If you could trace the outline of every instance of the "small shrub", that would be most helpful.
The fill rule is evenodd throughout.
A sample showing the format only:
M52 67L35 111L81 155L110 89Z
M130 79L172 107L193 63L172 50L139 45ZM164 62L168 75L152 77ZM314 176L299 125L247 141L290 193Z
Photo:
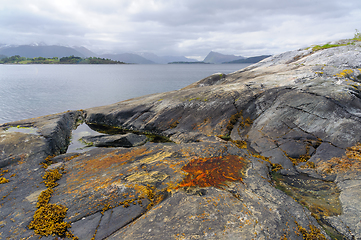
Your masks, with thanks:
M356 31L354 35L354 36L353 40L360 41L361 41L361 33L357 30L359 29L354 30Z

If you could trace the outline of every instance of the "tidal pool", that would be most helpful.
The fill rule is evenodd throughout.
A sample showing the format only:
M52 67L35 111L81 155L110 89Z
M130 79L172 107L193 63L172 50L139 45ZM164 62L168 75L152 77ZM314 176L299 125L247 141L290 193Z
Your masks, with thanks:
M10 128L6 129L6 132L18 132L27 134L40 135L37 131L37 129L33 127L22 127L16 126L18 127L8 127Z
M87 151L93 148L95 147L90 147L86 144L80 140L83 137L93 135L91 136L99 135L103 135L103 134L93 130L87 124L83 123L84 124L80 124L76 129L72 131L72 135L69 146L68 145L67 153L74 152L82 152Z

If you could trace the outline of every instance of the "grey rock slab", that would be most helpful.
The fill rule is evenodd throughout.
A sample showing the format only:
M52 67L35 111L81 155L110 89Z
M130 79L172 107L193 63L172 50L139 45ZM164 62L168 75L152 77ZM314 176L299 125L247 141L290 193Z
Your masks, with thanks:
M291 140L279 146L280 149L286 153L289 157L294 158L298 158L302 155L306 155L307 153L306 145L302 142L297 141L293 141Z
M34 161L33 164L36 165L40 163L41 159L46 154L47 146L47 142L44 137L31 134L19 133L13 132L15 133L0 132L0 168L7 167L5 166L16 164L20 161Z
M269 158L270 161L275 164L281 164L283 168L281 171L285 174L290 174L292 175L297 173L292 162L290 160L284 153L281 149L277 148L269 151L263 152L262 151L262 155Z
M103 239L109 236L113 233L125 226L129 224L135 220L148 210L146 208L149 202L145 199L143 206L130 204L130 206L126 208L121 206L107 210L102 217L95 236L95 239Z
M201 87L208 86L217 85L222 84L226 76L226 74L220 73L216 73L199 81L186 87L187 88Z
M344 155L345 151L345 149L339 148L327 142L322 142L318 148L317 149L315 154L308 160L317 163L324 162L334 157L341 157Z
M27 228L28 225L33 218L34 213L36 210L36 204L38 196L44 188L42 185L42 180L43 168L39 169L39 165L33 165L33 162L28 159L23 159L23 163L17 165L13 164L2 169L2 170L9 171L5 173L3 177L4 177L10 181L8 183L0 184L0 218L3 225L0 230L2 234L1 237L12 239L20 239L23 237L27 237L33 234L33 232Z
M248 221L256 221L242 212L246 211L241 202L236 199L229 193L214 189L208 189L205 196L190 195L180 192L175 194L153 209L126 228L115 233L107 239L170 239L180 237L185 237L198 239L215 238L226 239L231 234L236 234L235 231L237 231L239 237L242 231L240 227L246 225L244 229L252 227L251 224L244 224ZM252 236L245 231L244 236Z
M74 222L71 223L71 227L69 230L76 236L80 239L91 239L95 235L99 225L102 215L100 212L84 217L78 221Z
M147 141L147 137L144 135L139 135L131 133L126 133L128 134L105 135L89 136L85 136L80 139L86 143L86 144L90 144L97 147L132 147L139 146L143 144Z

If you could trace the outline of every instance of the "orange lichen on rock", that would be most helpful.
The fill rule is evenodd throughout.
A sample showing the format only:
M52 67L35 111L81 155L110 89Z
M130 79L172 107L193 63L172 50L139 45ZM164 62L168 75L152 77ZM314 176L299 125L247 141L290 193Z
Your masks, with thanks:
M308 230L304 228L295 221L296 224L300 233L302 234L303 238L304 239L308 239L313 240L311 239L325 240L327 239L316 226L310 224L309 226L310 230Z
M345 156L339 157L335 157L325 162L320 163L322 164L317 164L317 170L321 172L330 174L331 173L345 173L349 171L349 170L356 171L361 171L361 144L359 143L354 146L350 147L346 149Z
M0 180L0 184L4 184L9 182L9 180L3 177L1 177Z
M357 160L361 161L361 144L359 143L354 146L350 147L346 149L346 156L350 159Z
M49 165L51 165L53 162L51 159L55 157L57 155L50 155L46 157L44 162L41 162L40 165L42 165L42 168L47 169Z
M247 161L241 157L233 155L230 155L222 157L200 158L192 160L186 165L182 169L182 170L189 173L179 185L179 187L189 187L191 186L208 187L212 186L220 188L222 184L225 185L227 181L229 182L238 181L242 181L242 170L244 170L247 164Z
M149 154L151 152L144 148L139 148L137 149L133 149L130 151L113 151L103 154L96 155L92 158L83 161L81 160L76 161L72 167L72 171L67 174L67 187L69 190L69 194L74 191L80 187L80 191L85 191L90 189L95 190L103 189L108 187L114 182L113 177L120 174L115 170L120 166L122 166L128 163L133 161L136 157L140 157ZM82 158L80 155L80 159Z
M135 157L149 153L150 152L147 152L145 148L138 148L125 153L119 153L115 151L97 157L89 160L80 165L80 167L83 167L83 171L80 172L83 173L83 172L87 174L93 172L94 169L101 170L109 169L112 165L123 165L127 163L127 161L132 161Z

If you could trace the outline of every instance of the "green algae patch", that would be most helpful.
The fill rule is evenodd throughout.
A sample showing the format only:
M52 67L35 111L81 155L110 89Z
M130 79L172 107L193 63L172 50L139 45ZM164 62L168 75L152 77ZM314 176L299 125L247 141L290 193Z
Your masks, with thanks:
M225 156L206 158L201 158L195 159L191 161L186 165L182 167L182 170L188 173L181 183L180 182L179 187L190 187L194 186L203 187L214 187L221 188L222 185L226 185L226 182L231 182L238 181L242 182L242 173L246 168L248 163L244 158L234 155Z
M339 194L340 192L335 183L330 181L326 181L309 177L305 174L301 174L294 176L285 176L278 173L272 173L272 177L274 185L279 189L283 191L288 195L292 197L301 204L309 209L315 216L318 219L328 216L333 216L340 215L342 211L341 205L339 199Z
M305 174L301 174L294 176L285 176L275 172L271 172L272 180L273 183L276 188L284 192L310 211L312 215L324 229L329 236L333 239L343 239L341 235L327 223L326 218L330 216L336 216L342 214L342 209L339 197L340 192L335 183L330 181L326 181L309 177ZM304 237L309 234L314 235L319 234L310 227L310 231L302 231L300 230ZM320 238L303 238L306 239L318 239Z
M112 135L119 134L123 134L127 133L126 130L120 127L105 125L89 123L87 123L85 124L89 126L89 128L96 132L106 134Z
M348 44L323 44L325 45L320 46L322 45L317 45L312 47L313 52L314 51L317 51L330 48L338 47L342 46L346 46Z
M97 132L99 133L111 135L120 134L132 133L140 135L144 135L147 136L148 140L151 142L159 143L172 142L169 138L161 135L153 134L155 133L137 131L133 130L125 129L121 127L105 125L95 124L91 123L87 123L87 124L92 130ZM176 127L179 123L179 121L175 121L173 126Z

